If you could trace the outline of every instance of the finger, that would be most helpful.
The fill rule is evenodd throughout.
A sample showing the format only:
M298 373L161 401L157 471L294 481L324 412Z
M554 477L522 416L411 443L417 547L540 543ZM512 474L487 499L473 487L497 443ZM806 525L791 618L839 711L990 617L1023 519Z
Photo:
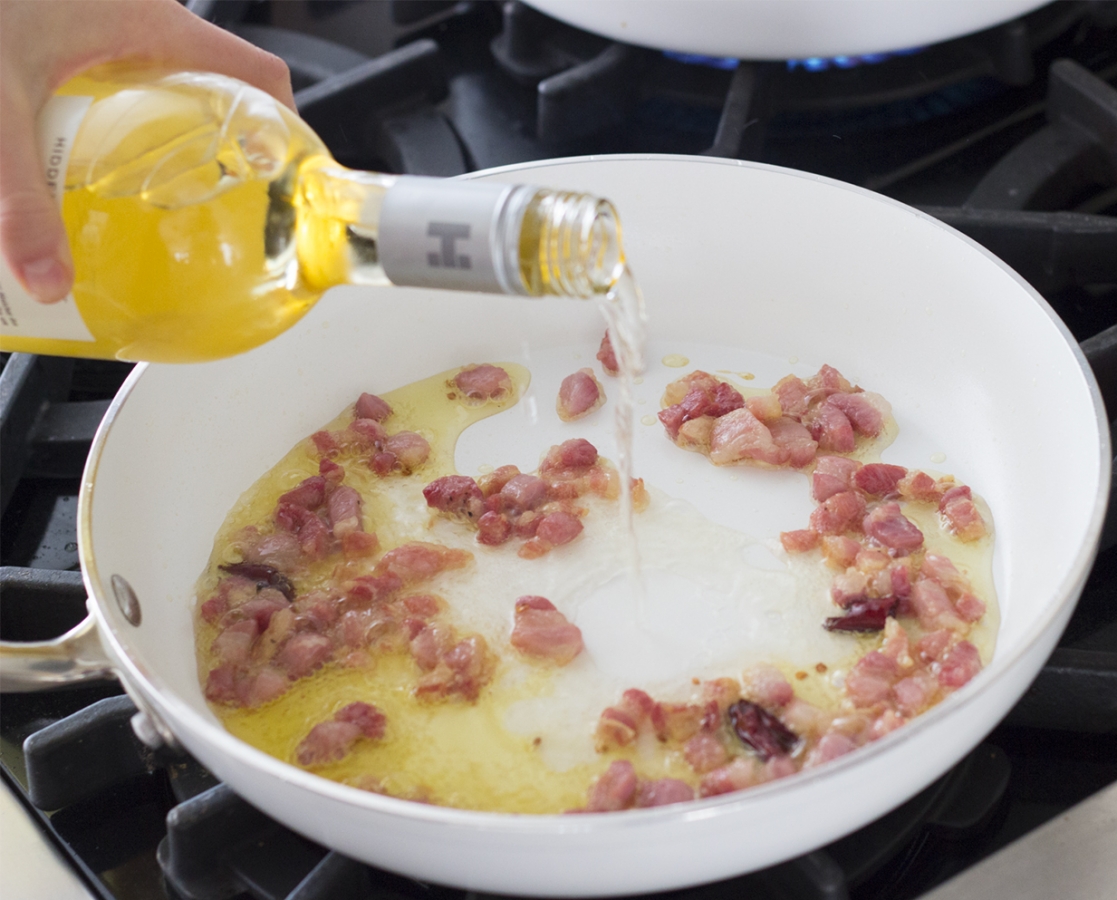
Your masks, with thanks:
M160 21L151 23L155 34L167 37L162 47L164 57L158 61L170 67L205 70L233 77L266 91L293 110L295 106L289 70L282 59L192 14L174 0L148 4L146 10ZM152 32L138 21L136 39L150 45Z
M42 302L56 302L69 294L73 278L72 260L58 205L47 187L36 143L36 131L33 117L25 104L10 96L4 99L4 132L0 147L0 248L11 270L29 292Z

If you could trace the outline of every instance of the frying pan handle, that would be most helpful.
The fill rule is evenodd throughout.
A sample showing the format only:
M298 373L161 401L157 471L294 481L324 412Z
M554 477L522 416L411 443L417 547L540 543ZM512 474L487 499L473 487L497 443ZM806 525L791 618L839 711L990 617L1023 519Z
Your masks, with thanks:
M0 641L0 692L24 692L41 690L93 680L115 678L115 672L98 639L96 624L92 616L87 616L82 622L61 636L50 641L30 642L12 642Z

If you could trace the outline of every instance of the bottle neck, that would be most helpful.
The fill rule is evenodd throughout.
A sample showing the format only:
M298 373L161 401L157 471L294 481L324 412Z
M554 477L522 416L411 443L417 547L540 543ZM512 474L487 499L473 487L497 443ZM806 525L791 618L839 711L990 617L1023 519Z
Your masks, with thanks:
M387 175L347 169L327 157L315 157L300 165L295 194L297 249L302 279L312 288L320 291L337 284L388 284L508 294L588 297L607 292L616 284L624 265L619 222L612 204L591 196L495 182Z

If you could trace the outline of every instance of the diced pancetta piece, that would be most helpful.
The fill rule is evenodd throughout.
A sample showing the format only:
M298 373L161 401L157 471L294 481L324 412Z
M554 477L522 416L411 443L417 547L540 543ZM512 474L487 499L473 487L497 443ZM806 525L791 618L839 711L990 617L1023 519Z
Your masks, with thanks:
M709 710L703 705L679 703L658 703L652 718L658 738L663 741L684 742L690 739L704 727L709 717Z
M809 391L806 383L796 376L788 375L779 381L773 388L773 392L779 399L784 415L800 419L807 411L809 406Z
M701 780L698 794L703 797L713 796L738 791L761 783L766 779L763 765L755 759L741 756L735 758L727 764L708 772Z
M456 693L468 701L475 701L481 690L491 679L495 661L483 637L475 634L458 641L448 648L440 647L437 662L431 671L421 678L415 690L416 695L423 697L448 697Z
M787 532L781 532L780 537L781 544L787 553L799 553L813 549L819 545L820 534L812 529L800 529Z
M567 544L579 535L583 530L584 526L578 517L567 512L557 511L543 516L540 520L535 533L537 538L552 546L559 546Z
M924 502L938 502L944 491L931 476L921 471L914 471L909 473L897 483L897 488L902 498L916 500Z
M515 514L519 514L536 508L547 500L548 486L544 480L534 475L518 474L508 480L501 489L499 493L502 508L506 511Z
M853 482L856 487L867 494L878 496L887 496L896 491L899 481L907 475L907 469L901 466L879 463L871 463L860 467L853 476Z
M342 434L342 442L345 447L365 451L381 450L388 436L384 427L376 419L357 418L350 423Z
M515 604L514 621L510 642L517 650L526 655L550 661L562 666L567 665L583 650L584 644L580 629L569 621L548 599L537 596L519 597Z
M902 514L899 504L895 502L888 502L875 506L863 520L862 528L867 536L890 550L900 554L912 553L923 545L924 537L919 528Z
M363 530L361 515L361 509L362 503L360 494L354 489L348 486L342 485L337 487L330 493L327 503L327 509L332 531L334 535L340 538L349 533Z
M364 391L359 397L355 405L355 416L359 418L372 419L380 423L392 414L391 406L380 397Z
M900 672L896 661L878 651L871 651L859 660L847 675L845 681L845 690L850 699L857 708L869 707L887 700L891 694L892 686L899 676Z
M619 811L631 807L635 800L638 780L632 763L626 760L614 760L589 789L586 812L604 812Z
M392 454L395 458L394 468L398 467L404 474L408 474L423 465L430 456L430 446L427 440L420 434L408 431L401 431L388 437L384 443L384 452Z
M976 647L968 641L962 640L951 646L945 651L939 663L938 681L944 688L956 689L968 683L981 669L980 657Z
M306 478L294 488L281 495L278 501L278 505L289 505L299 507L308 510L314 510L321 506L325 499L326 487L326 482L323 476L317 475Z
M492 511L484 513L478 521L478 542L490 546L497 546L507 541L513 533L513 524L505 515Z
M476 481L484 497L487 498L500 492L510 479L520 474L520 470L515 465L505 465L497 468L481 477Z
M261 535L253 529L254 534L251 539L239 541L244 557L245 563L265 565L278 571L289 571L301 563L302 552L298 539L291 533L284 531L275 532L269 535Z
M896 682L892 689L897 708L905 716L910 718L921 712L931 704L938 690L938 685L930 674L921 670Z
M835 494L853 490L855 476L862 466L858 461L844 457L825 455L817 457L815 468L811 476L811 495L816 502L821 503Z
M946 491L940 501L940 512L949 530L962 541L969 542L979 539L987 534L987 526L971 496L969 487L961 486Z
M386 718L374 705L358 701L348 705L336 713L333 719L315 725L297 747L295 756L302 766L316 766L338 761L347 755L357 740L363 737L373 740L379 740L384 734Z
M829 397L818 406L812 409L805 418L804 423L808 428L812 436L818 443L819 450L842 453L849 452L855 449L856 440L852 423L841 409L831 401L833 397Z
M729 759L729 755L725 748L716 735L710 732L702 731L687 740L683 748L683 756L696 773L702 774L709 772L725 764Z
M846 735L836 732L825 734L811 752L804 764L807 767L816 766L840 757L857 748L855 742Z
M968 626L958 615L945 589L936 582L929 579L918 579L912 587L911 604L922 628L929 631L945 628L957 632L964 632Z
M379 576L389 575L398 578L404 585L428 579L446 570L465 567L473 558L468 551L450 548L438 544L423 542L411 542L402 545L386 553L375 566L374 575Z
M293 680L304 677L324 664L332 656L333 648L331 640L326 636L311 632L294 634L279 650L275 657L275 663Z
M843 535L827 535L821 539L821 543L823 558L836 567L843 570L853 565L861 549L861 545L857 541Z
M477 522L485 512L485 499L480 488L475 480L467 476L457 475L448 475L434 480L424 487L423 494L428 506L455 518Z
M328 526L316 513L297 505L281 503L276 508L274 516L277 525L287 531L295 535L298 541L301 553L311 560L323 559L333 550L333 537Z
M556 402L556 408L559 418L564 421L572 421L585 417L603 405L606 399L604 390L590 368L583 368L564 378L560 386Z
M746 408L742 407L717 418L713 425L710 436L709 458L715 465L726 465L746 459L751 459L775 465L786 463L790 457L789 451L776 444L769 429Z
M714 424L717 420L711 416L703 416L683 422L678 428L675 440L676 444L685 449L695 449L701 452L708 453L711 435Z
M505 398L512 393L513 385L510 377L504 369L490 364L466 366L453 379L454 384L464 397L474 402L484 402Z
M293 600L295 592L290 580L278 568L264 564L246 561L241 563L221 565L220 569L232 576L249 580L254 584L256 592L265 588L273 588L277 590L288 600ZM251 597L251 592L242 588L238 603ZM230 582L226 588L226 601L230 599L228 591L235 585L231 579L224 579L222 583Z
M969 623L974 623L980 620L984 615L986 611L986 606L982 600L972 593L968 592L963 592L955 602L955 608L959 616L965 621Z
M794 691L780 670L769 664L757 664L745 670L742 676L741 687L741 695L757 704L770 709L783 707L794 698Z
M540 466L540 473L553 473L565 470L576 470L588 468L596 463L598 456L597 449L587 440L580 438L576 438L565 441L561 444L553 447L548 452Z
M619 367L611 340L607 330L603 337L596 355L596 359L600 361L605 372L610 375L615 376L619 374Z
M810 517L810 527L821 534L828 535L839 534L849 531L860 531L866 505L863 496L853 491L845 491L831 495L813 511Z
M871 437L879 435L883 427L884 419L882 412L866 393L834 393L827 398L826 403L832 405L843 412L851 424L856 433Z
M766 423L775 444L788 454L788 463L794 468L802 468L810 464L815 458L818 445L807 428L796 420L785 416Z
M658 704L646 693L637 689L628 689L622 696L621 700L616 706L605 709L600 716L595 734L595 745L598 752L614 749L631 743L645 724L650 722Z
M775 394L758 394L745 399L745 404L755 417L769 426L784 415L778 398Z
M694 789L679 779L666 778L652 781L646 781L638 783L634 804L635 808L647 808L694 800Z

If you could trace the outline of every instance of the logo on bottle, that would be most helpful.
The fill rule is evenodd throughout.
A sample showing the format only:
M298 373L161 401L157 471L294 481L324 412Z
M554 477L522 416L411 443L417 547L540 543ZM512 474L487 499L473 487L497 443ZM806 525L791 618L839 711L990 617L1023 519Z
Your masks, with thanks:
M455 241L469 239L471 232L471 225L464 223L440 222L430 222L427 231L427 236L440 238L440 250L436 252L430 252L427 257L428 265L435 268L453 268L467 270L472 269L472 261L470 256L466 254L456 254Z

